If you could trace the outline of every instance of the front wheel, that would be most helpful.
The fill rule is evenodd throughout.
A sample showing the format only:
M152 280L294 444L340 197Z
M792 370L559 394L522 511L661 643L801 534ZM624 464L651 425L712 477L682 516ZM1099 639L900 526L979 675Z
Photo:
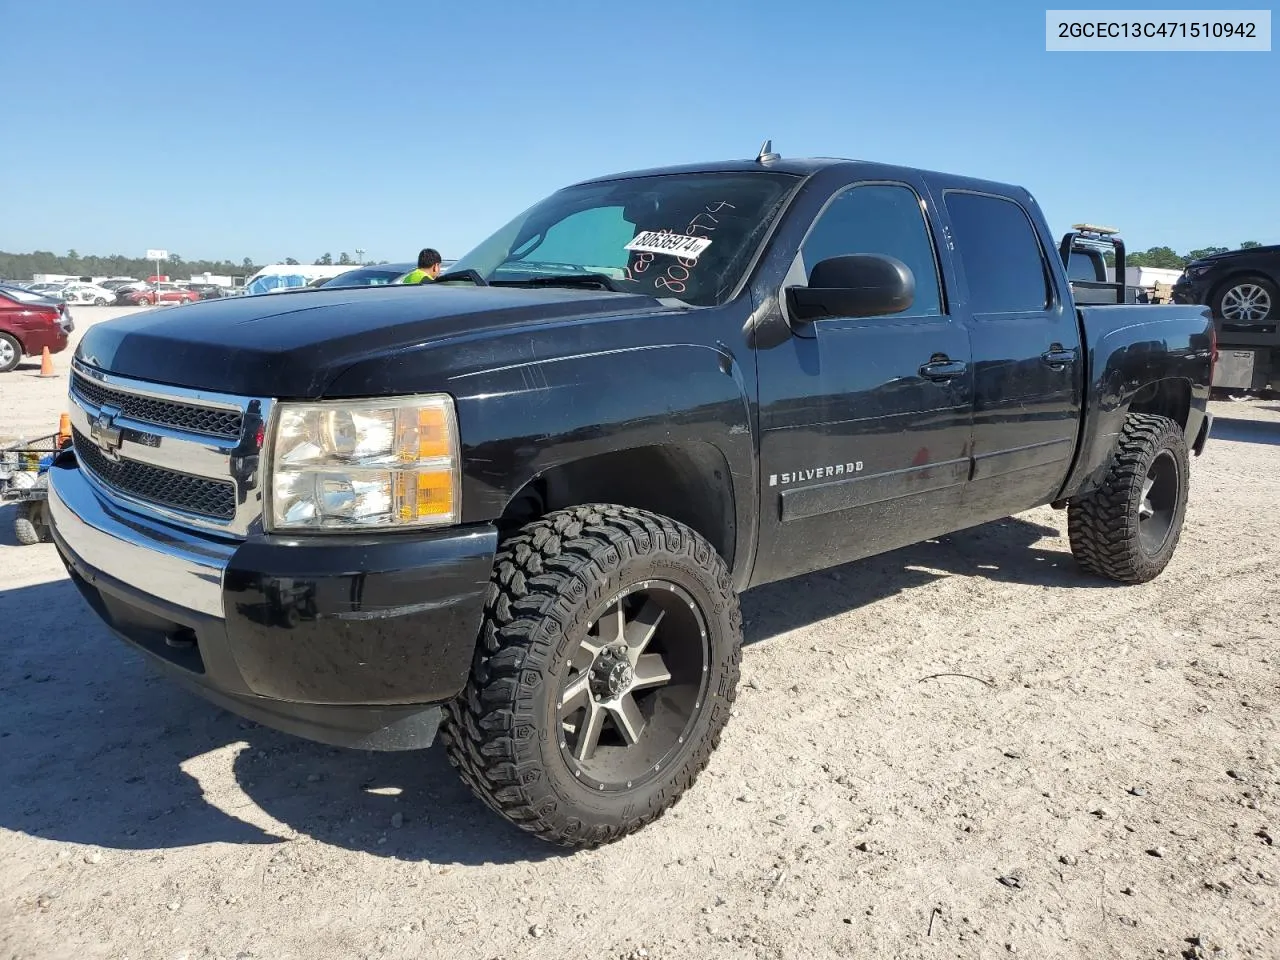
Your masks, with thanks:
M96 297L93 302L95 306L103 307L107 305L107 300L102 297Z
M557 845L595 846L636 831L668 810L693 783L718 743L736 693L741 649L741 614L726 564L708 542L689 528L653 513L611 505L589 505L558 511L532 523L504 543L495 559L477 653L468 684L459 699L447 706L441 734L451 762L484 803L521 828Z
M22 347L16 339L8 334L0 333L0 373L8 372L16 368L23 356Z
M1117 448L1104 481L1098 489L1069 503L1068 528L1072 552L1081 567L1092 574L1127 583L1142 583L1153 579L1165 569L1177 547L1187 505L1189 485L1189 456L1182 428L1170 418L1146 414L1130 414L1126 419Z

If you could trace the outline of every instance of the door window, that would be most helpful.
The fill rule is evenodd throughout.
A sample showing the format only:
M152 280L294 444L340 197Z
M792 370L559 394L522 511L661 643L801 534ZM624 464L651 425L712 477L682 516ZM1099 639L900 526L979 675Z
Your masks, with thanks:
M1034 228L1023 207L1011 200L995 196L960 192L947 192L945 203L954 230L957 253L965 271L973 314L1036 312L1045 310L1049 302L1048 269Z
M898 316L938 316L942 313L939 277L935 253L919 196L907 186L893 184L868 184L853 187L838 195L821 214L803 244L801 252L806 277L818 262L832 257L862 253L872 253L894 257L907 265L915 277L915 297L912 306Z

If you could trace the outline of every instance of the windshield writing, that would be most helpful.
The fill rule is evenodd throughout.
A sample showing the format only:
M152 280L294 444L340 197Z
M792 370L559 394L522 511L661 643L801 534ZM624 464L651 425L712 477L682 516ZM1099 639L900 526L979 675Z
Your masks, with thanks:
M490 283L547 282L542 278L588 274L605 275L619 291L659 297L675 297L697 306L721 303L740 281L758 245L785 198L800 180L792 175L764 172L673 174L580 185L560 191L521 214L452 266L449 271L474 270Z

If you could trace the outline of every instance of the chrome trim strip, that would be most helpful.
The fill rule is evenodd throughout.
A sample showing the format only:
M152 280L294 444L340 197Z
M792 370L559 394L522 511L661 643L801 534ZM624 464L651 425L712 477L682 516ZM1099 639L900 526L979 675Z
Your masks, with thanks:
M163 401L167 400L242 412L246 410L249 399L228 394L145 382L103 372L82 362L77 358L73 358L72 367L75 372L111 388Z
M119 458L146 463L171 470L215 480L230 481L230 456L239 441L220 441L208 436L185 433L121 415L114 418L114 425L137 434L145 434L156 438L157 442L154 446L123 436L118 451ZM100 411L99 407L86 404L80 397L73 397L68 410L73 427L87 437L91 435L91 421Z
M47 501L54 529L66 546L86 565L151 595L194 611L221 618L225 616L222 595L222 578L236 547L234 543L209 539L150 522L131 514L116 511L109 501L97 495L81 468L51 468Z

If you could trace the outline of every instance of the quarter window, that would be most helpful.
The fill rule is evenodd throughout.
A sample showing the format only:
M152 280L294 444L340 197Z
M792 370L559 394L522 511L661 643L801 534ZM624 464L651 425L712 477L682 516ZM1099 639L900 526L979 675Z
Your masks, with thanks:
M1005 198L961 192L948 192L944 200L955 233L956 251L965 270L973 314L1044 311L1049 303L1048 271L1036 233L1028 216L1020 205Z
M936 259L921 203L915 192L906 186L891 184L869 184L850 188L835 198L821 214L802 246L802 256L806 277L818 262L832 257L862 253L872 253L894 257L907 265L915 277L915 295L913 305L897 316L936 316L941 314L941 298Z

